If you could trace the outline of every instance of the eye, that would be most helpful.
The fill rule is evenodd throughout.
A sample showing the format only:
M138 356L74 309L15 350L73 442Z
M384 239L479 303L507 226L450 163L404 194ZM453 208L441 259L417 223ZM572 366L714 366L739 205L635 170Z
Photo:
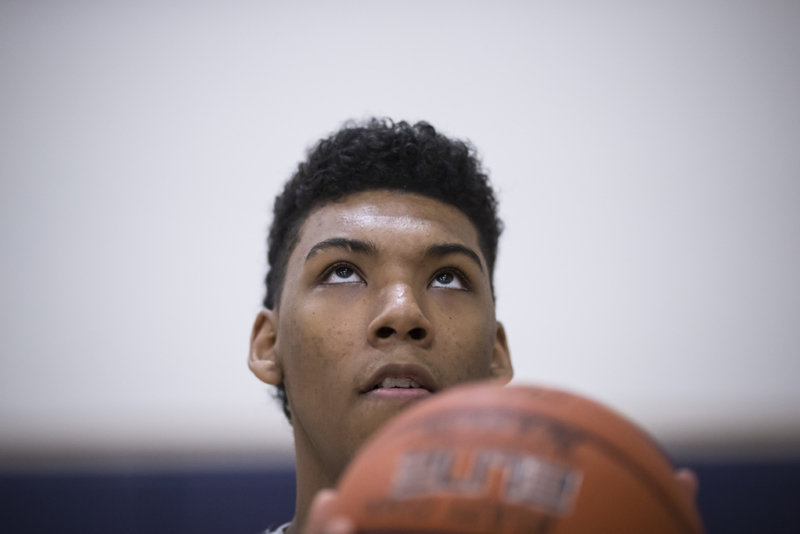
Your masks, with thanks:
M466 283L464 281L466 277L462 274L451 271L443 271L436 274L430 286L433 287L465 290L467 289Z
M357 273L353 267L345 264L340 264L334 266L322 280L322 284L335 284L359 282L363 282L363 278Z

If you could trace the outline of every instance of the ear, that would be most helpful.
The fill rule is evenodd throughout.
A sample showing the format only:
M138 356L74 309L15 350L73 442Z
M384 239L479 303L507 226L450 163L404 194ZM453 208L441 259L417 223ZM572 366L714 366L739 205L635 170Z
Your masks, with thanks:
M503 325L498 321L491 368L491 378L496 379L505 386L513 377L513 369L510 357L510 353Z
M259 379L268 384L276 386L282 382L283 374L279 362L276 357L277 337L277 318L274 310L263 309L257 316L252 329L248 362L249 368Z

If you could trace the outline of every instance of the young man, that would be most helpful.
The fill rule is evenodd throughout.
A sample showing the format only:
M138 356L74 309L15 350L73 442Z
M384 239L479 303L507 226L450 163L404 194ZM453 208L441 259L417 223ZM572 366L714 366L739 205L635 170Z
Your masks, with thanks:
M492 280L501 223L497 216L495 195L473 149L463 142L446 138L425 122L414 125L373 120L361 125L350 125L320 143L311 151L276 200L268 253L270 267L264 309L254 321L249 366L259 379L278 388L278 395L293 426L297 461L296 516L285 532L295 534L303 531L311 501L319 490L332 487L361 444L387 420L412 403L462 382L491 378L509 382L513 373L503 326L496 321Z
M297 462L296 514L292 522L278 530L291 534L324 532L342 534L353 532L352 523L337 514L337 495L329 491L363 442L386 421L412 403L462 382L492 378L507 383L513 374L505 332L495 317L492 277L501 229L494 193L473 149L463 142L446 138L425 122L414 125L373 120L360 125L350 125L316 145L277 198L269 238L267 294L252 331L249 367L259 379L278 388L278 396L293 427ZM697 489L693 473L683 470L675 475L690 494Z

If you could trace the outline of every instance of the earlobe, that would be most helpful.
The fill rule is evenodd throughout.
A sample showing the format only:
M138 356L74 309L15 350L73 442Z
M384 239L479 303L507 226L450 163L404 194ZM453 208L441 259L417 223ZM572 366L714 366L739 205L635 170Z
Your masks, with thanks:
M500 322L497 322L497 328L496 332L493 356L491 366L491 377L505 385L513 378L513 368L510 357L510 353L504 328Z
M259 379L268 384L277 386L283 379L283 374L277 356L277 324L275 312L264 308L257 316L252 329L248 362L249 368Z

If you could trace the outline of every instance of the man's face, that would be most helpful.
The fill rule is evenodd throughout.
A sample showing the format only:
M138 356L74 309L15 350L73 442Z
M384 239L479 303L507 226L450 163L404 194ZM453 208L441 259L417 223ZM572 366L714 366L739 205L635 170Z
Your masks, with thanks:
M478 234L469 219L459 209L417 194L376 191L351 195L341 201L329 203L312 212L301 229L299 242L289 257L281 299L265 328L273 330L270 354L286 387L298 454L313 454L336 478L364 440L393 415L415 401L462 382L494 376L510 380L511 370L504 333L496 321L487 265L479 246Z

